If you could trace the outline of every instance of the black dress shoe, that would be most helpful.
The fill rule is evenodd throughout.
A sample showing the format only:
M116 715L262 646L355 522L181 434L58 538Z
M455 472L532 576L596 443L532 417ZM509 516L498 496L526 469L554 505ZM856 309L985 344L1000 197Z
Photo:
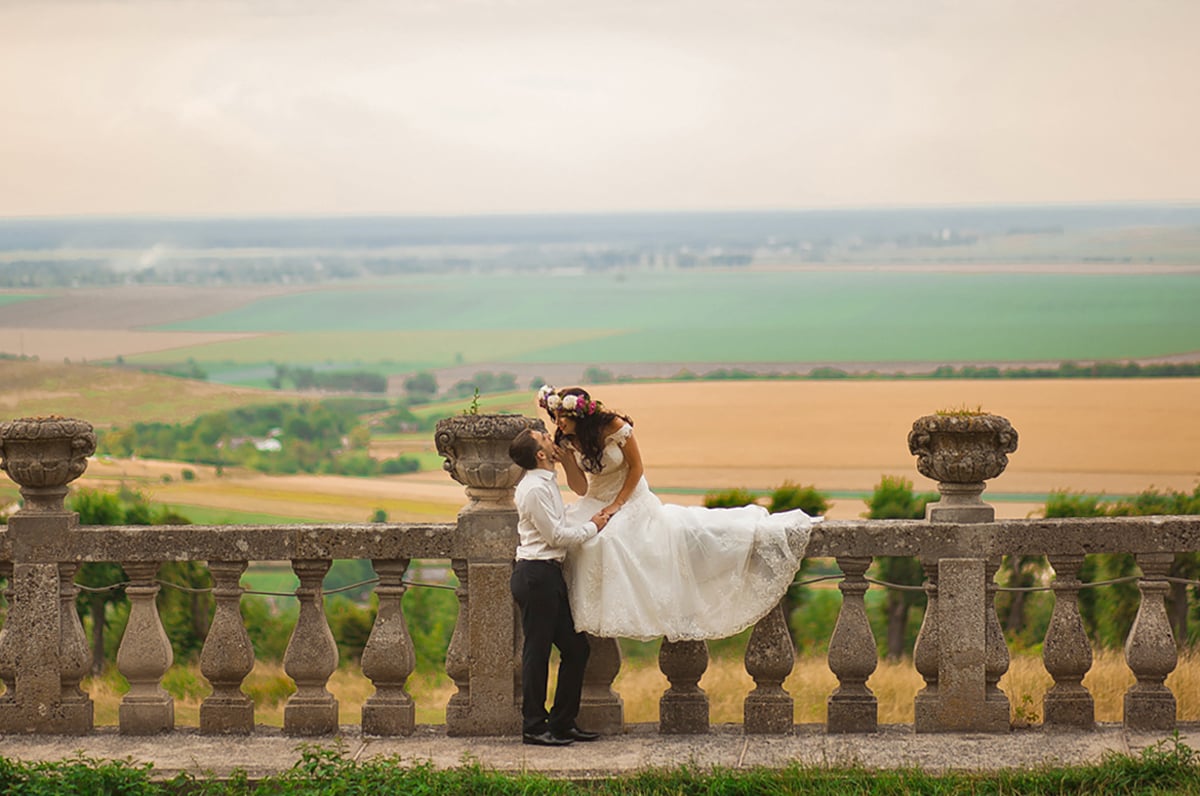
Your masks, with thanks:
M523 733L523 743L529 745L533 745L557 747L569 745L576 740L574 737L560 737L553 734L547 729L539 733Z
M574 727L564 732L554 734L556 738L565 739L569 741L589 742L598 740L601 737L599 733L584 731L576 727Z

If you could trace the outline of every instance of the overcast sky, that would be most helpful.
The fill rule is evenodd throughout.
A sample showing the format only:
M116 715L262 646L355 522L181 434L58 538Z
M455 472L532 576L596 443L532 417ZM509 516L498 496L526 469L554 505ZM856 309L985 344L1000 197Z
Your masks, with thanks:
M1200 0L280 0L0 0L0 216L84 214L456 214L529 212L811 208L932 204L1200 200Z

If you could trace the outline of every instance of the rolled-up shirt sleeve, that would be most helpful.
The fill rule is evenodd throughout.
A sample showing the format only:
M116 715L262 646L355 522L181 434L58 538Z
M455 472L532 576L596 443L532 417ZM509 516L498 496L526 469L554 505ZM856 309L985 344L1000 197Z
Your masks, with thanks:
M568 526L564 515L550 492L544 489L533 489L522 497L521 513L525 515L550 547L565 548L576 546L597 535L598 530L595 524L589 521L579 526Z

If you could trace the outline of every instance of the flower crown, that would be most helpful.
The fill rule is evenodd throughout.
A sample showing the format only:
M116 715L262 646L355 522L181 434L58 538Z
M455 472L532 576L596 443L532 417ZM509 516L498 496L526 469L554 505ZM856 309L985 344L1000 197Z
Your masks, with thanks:
M550 385L543 385L539 390L537 396L538 405L544 409L553 417L564 415L569 417L580 418L594 415L603 410L603 405L598 401L578 395L570 394L561 397L557 390Z

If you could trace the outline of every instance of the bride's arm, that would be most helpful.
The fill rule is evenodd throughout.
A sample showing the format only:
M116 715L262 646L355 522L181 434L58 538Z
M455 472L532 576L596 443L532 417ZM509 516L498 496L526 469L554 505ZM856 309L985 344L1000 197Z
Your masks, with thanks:
M600 512L610 517L622 507L634 490L644 473L644 466L636 439L630 431L622 447L624 459L628 467L626 477L616 498Z
M569 488L577 495L582 496L586 494L588 485L586 474L582 471L577 462L572 448L565 444L560 447L560 458Z

